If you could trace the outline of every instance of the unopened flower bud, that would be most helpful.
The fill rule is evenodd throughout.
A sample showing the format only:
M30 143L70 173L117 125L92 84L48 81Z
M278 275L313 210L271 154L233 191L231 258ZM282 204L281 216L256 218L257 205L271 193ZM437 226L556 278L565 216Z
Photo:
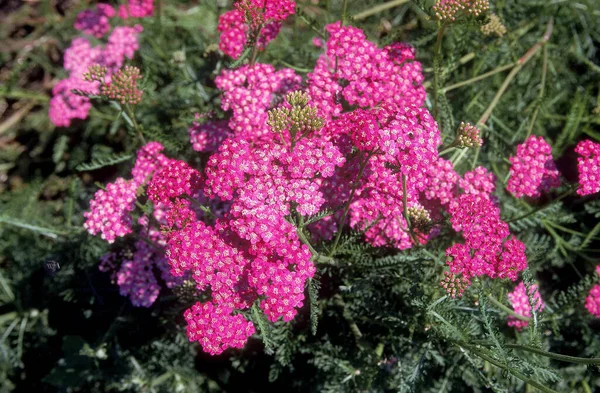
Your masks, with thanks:
M492 13L489 16L489 22L481 27L481 31L484 35L488 36L494 34L498 36L498 37L502 37L507 31L506 27L503 24L498 16Z
M483 142L480 136L481 132L478 128L473 125L469 123L461 122L458 130L456 144L457 142L457 146L462 148L467 147L469 148L482 146Z
M440 284L452 298L462 297L465 289L470 285L470 281L466 278L462 276L458 276L450 272L444 272L444 277Z

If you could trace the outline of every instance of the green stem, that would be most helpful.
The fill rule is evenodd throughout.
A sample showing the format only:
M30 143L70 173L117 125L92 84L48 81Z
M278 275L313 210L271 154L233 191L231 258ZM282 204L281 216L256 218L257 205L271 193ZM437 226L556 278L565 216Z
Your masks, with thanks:
M444 88L443 91L446 92L462 87L487 78L496 74L507 70L514 67L517 63L512 63L500 67L472 78L454 84Z
M407 226L409 236L411 240L416 247L419 243L417 242L413 232L408 213L407 198L407 179L405 174L402 174L402 178L403 200L403 213Z
M347 1L349 0L343 0L342 8L341 21L341 26L345 26L344 25L346 21L347 7Z
M184 198L192 203L199 208L205 213L211 217L211 218L216 219L216 217L209 207L206 206L202 204L198 201L192 197L188 195L185 195Z
M514 376L527 384L532 386L546 393L559 393L526 376L495 359L474 346L464 343L456 343L457 346L463 347L482 359L492 364L501 369L505 370Z
M531 134L533 130L534 125L538 115L541 104L540 100L541 101L543 97L545 92L545 88L547 72L547 47L544 45L542 53L543 53L543 62L542 69L541 86L540 91L538 95L538 102L534 111L525 139L527 139Z
M366 18L370 16L394 7L401 5L410 1L411 0L393 0L373 7L354 15L353 19L358 21Z
M476 126L484 125L486 123L495 107L498 103L500 99L505 92L509 85L523 66L547 43L552 33L553 27L553 20L551 19L548 23L545 33L539 41L534 45L517 61L515 66L507 76L491 102L481 117L477 122Z
M136 120L135 115L129 104L125 104L125 110L127 114L130 118L133 124L133 126L136 132L138 137L143 145L145 145L146 141L144 137L140 127Z
M515 312L503 304L490 294L486 296L492 303L503 311L520 320L529 322L533 319L519 314Z
M443 36L448 25L444 22L441 26L438 32L434 49L434 58L433 62L434 70L433 99L433 106L434 118L437 118L438 110L438 96L440 87L440 83L439 79L441 70L440 69L441 57L440 53Z
M525 345L517 344L504 344L505 348L520 350L529 352L533 353L560 361L573 363L580 364L589 364L600 365L600 358L586 358L576 357L554 353L537 348ZM477 345L492 346L492 343L478 342L477 341Z
M572 193L575 188L571 188L552 201L542 206L527 213L512 219L505 221L508 223L519 221L547 208L560 201L566 197L572 194Z

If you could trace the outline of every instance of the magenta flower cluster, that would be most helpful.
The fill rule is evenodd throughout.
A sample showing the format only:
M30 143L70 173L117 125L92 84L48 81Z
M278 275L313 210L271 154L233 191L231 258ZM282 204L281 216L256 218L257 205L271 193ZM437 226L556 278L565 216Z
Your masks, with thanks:
M598 318L600 318L600 284L595 284L590 290L588 295L585 301L585 306L589 313ZM596 275L600 278L600 265L597 265L595 271Z
M596 193L600 191L600 143L593 142L589 140L579 142L575 150L581 157L578 157L579 187L576 192L580 195L588 195Z
M256 35L254 44L258 50L264 50L269 42L275 39L280 30L282 21L295 12L295 2L290 0L241 0L234 4L235 8L221 15L219 19L217 29L221 34L219 47L223 53L235 59L240 57L248 43L250 33Z
M515 313L524 317L532 318L532 305L527 294L527 288L523 282L520 282L513 291L508 293L508 299ZM540 312L546 307L539 293L538 286L532 283L529 287L529 294L531 295L534 308L536 312ZM514 327L519 331L528 326L528 321L516 318L516 317L512 315L508 317L508 326Z
M154 0L128 0L123 4L119 6L118 16L123 19L134 18L141 18L148 17L153 15L154 5Z
M92 35L97 38L101 38L109 31L111 27L109 19L115 16L116 12L112 5L100 3L95 5L95 9L88 9L83 11L78 14L75 22L74 27L85 34Z
M110 82L110 76L122 68L126 59L132 59L139 48L139 34L144 30L141 25L131 26L118 26L113 29L104 45L95 46L85 37L76 37L64 54L64 67L69 73L69 77L57 83L52 90L53 95L49 105L49 118L54 125L61 127L68 127L73 119L86 119L91 108L90 98L75 92L85 93L93 95L98 94L101 83L85 81L83 76L91 65L101 65L107 68L106 78ZM86 34L101 38L110 31L111 27L109 18L115 17L115 10L111 5L99 3L94 8L82 11L78 16L75 22L75 28ZM138 9L138 5L144 9L153 8L153 1L128 1L130 10ZM121 5L118 16L123 17L122 9L126 5Z
M510 177L507 184L507 190L511 192L517 198L524 196L534 197L539 197L541 193L560 186L560 175L555 165L552 155L552 147L541 137L532 135L523 143L517 146L517 155L509 158L511 164L510 173Z

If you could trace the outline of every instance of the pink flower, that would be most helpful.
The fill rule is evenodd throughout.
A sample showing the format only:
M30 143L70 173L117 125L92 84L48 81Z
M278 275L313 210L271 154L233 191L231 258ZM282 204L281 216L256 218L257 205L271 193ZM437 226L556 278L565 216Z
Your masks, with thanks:
M523 282L520 282L515 288L513 292L508 292L508 299L516 313L525 317L532 317L532 309L527 292L526 288ZM529 292L532 296L535 309L538 312L542 311L545 307L538 290L538 286L535 284L531 284L529 288ZM508 316L508 325L514 327L519 331L528 325L528 321L521 320L513 316Z
M200 152L206 152L211 153L215 152L225 139L231 136L231 131L227 124L227 121L219 120L217 121L209 121L202 124L195 122L193 124L188 130L190 141L194 150Z
M122 178L118 178L116 182L107 185L105 190L98 190L90 204L90 211L83 214L86 219L84 227L90 234L95 235L100 233L102 238L112 244L116 238L124 236L132 231L132 220L129 214L135 207L136 194L137 184L132 181L127 181Z
M209 302L205 303L198 302L190 308L185 311L184 316L187 323L187 334L190 341L192 342L196 341L200 343L204 351L212 355L217 355L229 348L242 348L250 336L256 332L252 322L248 321L240 314L232 314L233 308L225 305L221 305Z
M585 140L578 143L575 151L582 157L578 157L579 187L576 192L580 195L588 195L596 193L600 191L600 143L596 143L589 140Z
M486 168L479 166L472 171L465 173L462 179L459 180L459 186L464 190L465 194L480 195L490 198L491 194L495 189L495 177L493 173L489 172Z
M126 3L119 6L119 17L124 19L133 18L142 18L154 15L153 14L154 4L154 0L127 0Z
M115 10L111 5L100 3L95 5L95 9L88 9L83 11L78 14L74 25L76 29L86 34L92 35L98 38L103 37L111 28L109 21L109 19L115 16Z
M594 285L591 289L587 297L586 296L585 306L589 313L593 315L598 318L600 318L600 285Z
M190 167L186 162L177 160L169 160L159 170L155 172L148 186L147 192L149 199L156 204L160 203L169 204L171 199L177 197L184 195L191 196L200 188L200 175L198 171Z
M518 198L525 195L531 197L539 197L541 193L560 186L560 175L556 167L551 154L552 150L551 146L541 137L537 137L532 135L522 144L518 145L517 150L517 155L509 158L511 162L510 175L507 185L507 190L511 192L514 196Z

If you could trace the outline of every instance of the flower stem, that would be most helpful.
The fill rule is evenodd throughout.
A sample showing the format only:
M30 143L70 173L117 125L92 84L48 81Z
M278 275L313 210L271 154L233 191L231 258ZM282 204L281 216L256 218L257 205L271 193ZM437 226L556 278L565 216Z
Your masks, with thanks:
M529 322L532 321L532 318L527 317L517 313L512 310L503 304L490 294L486 296L493 304L505 312L516 318L520 320Z
M196 206L201 209L201 210L212 218L215 219L217 218L210 208L200 203L199 201L188 195L184 195L185 199L191 202Z
M443 91L446 92L465 86L484 79L514 67L517 63L512 63L497 68L490 71L469 79L454 84L444 88Z
M547 48L545 45L542 52L543 54L542 74L541 81L541 85L538 97L538 101L531 120L525 139L527 139L531 134L541 105L541 101L543 97L545 92L545 88L547 72Z
M433 64L434 68L433 101L433 106L434 118L437 118L438 110L438 96L440 87L439 83L440 83L439 79L441 70L440 71L441 56L440 52L443 36L448 25L444 22L441 26L438 32L434 49L434 55Z
M331 257L335 252L342 234L344 226L349 209L351 203L362 176L367 163L368 163L370 156L368 154L362 162L362 156L360 157L361 161L358 175L353 185L350 193L349 198L344 207L344 210L340 221L338 227L338 231L335 239L331 249L328 256Z
M145 145L146 141L144 137L140 127L136 120L135 115L129 104L125 104L125 110L127 114L130 118L133 124L133 126L136 132L138 137L143 145Z
M553 205L571 194L575 188L571 188L565 192L555 199L548 203L527 213L512 219L508 220L505 221L508 223L510 223L518 221L528 217Z
M394 7L401 5L410 1L411 0L394 0L378 5L356 14L353 17L354 20L361 20L366 18L370 16Z
M579 364L589 364L600 365L600 358L586 358L576 357L554 353L537 348L526 345L516 344L504 344L504 347L511 349L526 351L557 360L567 362ZM491 343L480 342L476 342L477 345L492 346Z

